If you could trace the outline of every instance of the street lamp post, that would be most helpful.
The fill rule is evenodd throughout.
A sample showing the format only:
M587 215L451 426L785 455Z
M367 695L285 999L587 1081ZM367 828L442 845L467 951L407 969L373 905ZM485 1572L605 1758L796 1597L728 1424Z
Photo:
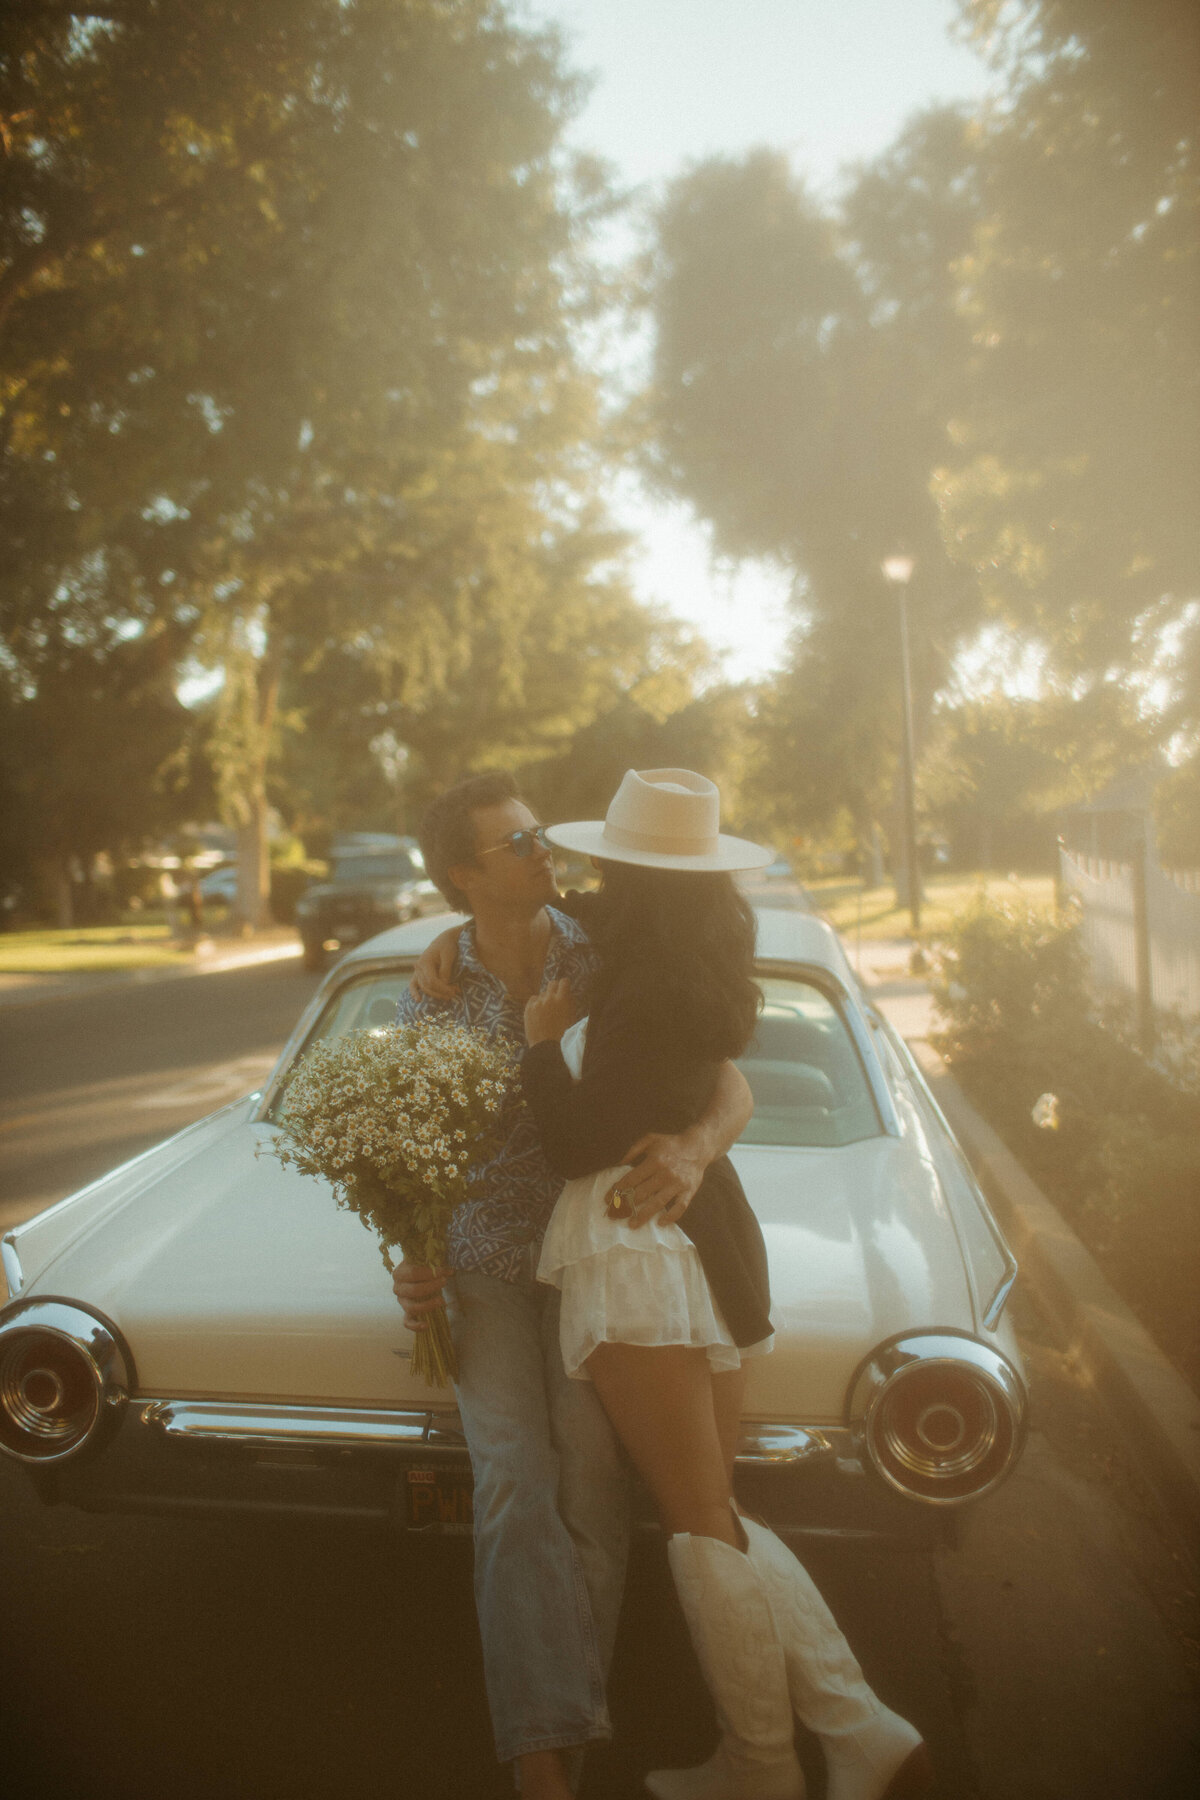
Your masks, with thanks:
M908 900L913 938L920 930L920 881L917 853L913 724L907 598L908 587L915 565L913 557L895 553L884 560L882 567L885 577L898 594L899 604L903 715L903 778L905 825L905 851L908 881Z

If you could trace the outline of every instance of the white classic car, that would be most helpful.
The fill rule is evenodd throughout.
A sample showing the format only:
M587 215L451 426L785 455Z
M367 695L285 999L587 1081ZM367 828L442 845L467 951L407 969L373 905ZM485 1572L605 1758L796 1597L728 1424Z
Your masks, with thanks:
M409 1368L410 1343L375 1241L321 1182L282 1167L269 1150L295 1058L317 1039L388 1025L417 954L445 923L444 915L391 929L338 962L308 1007L265 1088L217 1112L6 1234L2 1246L8 1300L0 1310L0 1448L26 1468L43 1499L97 1509L225 1508L389 1518L408 1528L455 1532L470 1527L470 1473L451 1390L429 1389ZM814 916L766 908L758 914L763 1015L742 1066L755 1095L755 1116L732 1156L763 1227L770 1260L776 1351L752 1365L738 1479L743 1500L787 1531L935 1538L957 1509L994 1488L1014 1466L1023 1441L1027 1386L1005 1305L1017 1268L958 1146L905 1047L861 992L834 933Z

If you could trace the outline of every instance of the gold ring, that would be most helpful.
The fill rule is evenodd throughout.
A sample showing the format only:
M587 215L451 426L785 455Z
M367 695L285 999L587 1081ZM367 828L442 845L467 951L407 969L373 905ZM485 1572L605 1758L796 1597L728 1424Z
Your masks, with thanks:
M612 1207L614 1211L620 1211L627 1203L628 1197L620 1188L614 1189L610 1197Z

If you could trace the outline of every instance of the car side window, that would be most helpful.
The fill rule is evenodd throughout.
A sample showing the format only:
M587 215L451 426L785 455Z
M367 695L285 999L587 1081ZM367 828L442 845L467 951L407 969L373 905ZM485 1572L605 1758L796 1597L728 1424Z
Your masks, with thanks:
M759 981L765 1000L754 1039L738 1063L752 1090L756 1110L741 1139L742 1143L822 1148L838 1147L883 1133L869 1083L846 1023L833 1000L810 982L770 976Z

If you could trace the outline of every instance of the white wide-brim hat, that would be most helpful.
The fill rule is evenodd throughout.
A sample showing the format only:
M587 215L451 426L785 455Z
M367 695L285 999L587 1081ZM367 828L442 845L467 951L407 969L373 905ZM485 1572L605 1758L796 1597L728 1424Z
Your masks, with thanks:
M574 822L547 828L547 835L555 845L606 860L657 868L702 871L736 871L760 868L773 861L774 851L745 840L719 833L720 802L718 789L709 779L687 770L668 768L626 772L604 820Z

